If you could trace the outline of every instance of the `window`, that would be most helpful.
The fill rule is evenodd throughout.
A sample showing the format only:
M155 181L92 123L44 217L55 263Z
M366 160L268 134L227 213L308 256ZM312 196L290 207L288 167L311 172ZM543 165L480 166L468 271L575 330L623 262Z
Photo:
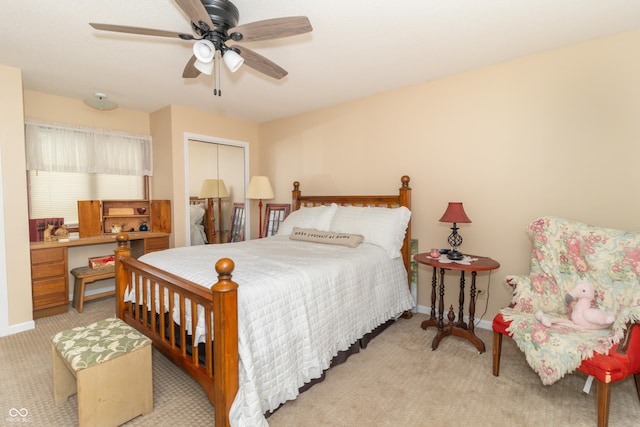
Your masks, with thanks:
M145 186L143 177L137 176L122 175L35 171L29 171L30 218L46 218L57 217L64 218L65 224L77 224L78 219L77 206L77 200L128 199L142 199L146 198L144 191Z
M30 218L63 217L66 224L77 224L77 200L126 199L143 199L147 197L148 177L152 175L152 145L151 137L146 135L135 135L127 133L27 120L25 124L27 165L29 184Z

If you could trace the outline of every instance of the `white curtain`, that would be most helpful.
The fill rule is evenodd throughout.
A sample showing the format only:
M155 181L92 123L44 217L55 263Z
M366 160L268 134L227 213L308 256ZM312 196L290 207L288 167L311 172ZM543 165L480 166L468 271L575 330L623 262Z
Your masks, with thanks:
M152 140L150 136L138 135L98 129L86 128L28 120L26 124L26 153L28 170L63 172L95 173L121 175L152 176Z

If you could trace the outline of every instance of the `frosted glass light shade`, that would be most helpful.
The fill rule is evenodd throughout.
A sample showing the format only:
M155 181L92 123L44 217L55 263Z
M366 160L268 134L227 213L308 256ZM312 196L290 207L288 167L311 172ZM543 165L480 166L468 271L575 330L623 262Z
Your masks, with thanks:
M224 51L223 60L227 67L232 73L238 70L244 63L244 59L235 51L229 48L225 53Z
M210 75L213 73L214 61L213 61L206 63L196 59L194 63L194 67L203 74Z
M193 46L193 50L194 54L198 60L204 63L212 62L214 58L215 52L215 47L211 41L207 40L197 40Z
M117 108L118 104L112 101L106 99L107 95L103 93L96 92L94 94L95 98L89 98L82 101L87 105L96 109L101 110L109 110Z

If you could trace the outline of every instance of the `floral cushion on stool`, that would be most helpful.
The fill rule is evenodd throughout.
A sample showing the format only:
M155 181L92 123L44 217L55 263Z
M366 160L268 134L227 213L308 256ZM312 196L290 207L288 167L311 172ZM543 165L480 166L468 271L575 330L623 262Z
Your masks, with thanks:
M568 219L556 217L543 217L530 224L527 230L532 243L530 276L511 276L507 278L508 282L516 287L511 306L500 311L504 319L511 322L507 330L518 346L525 353L528 364L540 375L543 384L551 384L579 367L583 360L591 358L596 353L606 354L623 337L627 322L640 320L640 234L592 226ZM564 301L564 295L580 281L589 281L596 289L596 303L599 308L615 316L616 320L611 329L583 331L557 325L547 328L534 317L534 313L539 310L550 316L568 318L568 309Z
M85 326L69 329L58 333L51 340L59 353L67 360L74 371L84 369L102 363L151 344L151 340L118 318L109 318Z

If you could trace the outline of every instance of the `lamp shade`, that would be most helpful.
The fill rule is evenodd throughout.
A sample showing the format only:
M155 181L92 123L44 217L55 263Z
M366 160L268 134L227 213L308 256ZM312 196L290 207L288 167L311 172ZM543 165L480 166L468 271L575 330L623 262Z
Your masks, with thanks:
M212 75L213 71L214 63L214 61L208 62L203 62L199 60L196 60L193 65L199 71L207 75Z
M206 179L203 183L200 191L199 198L224 198L229 197L228 191L222 179Z
M448 206L445 212L439 221L441 222L454 223L470 223L472 222L468 217L464 210L462 202L449 202Z
M274 198L274 194L268 177L264 176L253 176L250 181L246 196L249 199L262 199L260 200L272 199Z
M215 53L215 47L211 41L207 40L199 40L194 43L193 47L193 51L194 55L197 59L203 63L208 63L213 61Z
M237 71L243 64L244 60L237 52L232 49L229 49L224 52L223 60L228 69L233 73Z

